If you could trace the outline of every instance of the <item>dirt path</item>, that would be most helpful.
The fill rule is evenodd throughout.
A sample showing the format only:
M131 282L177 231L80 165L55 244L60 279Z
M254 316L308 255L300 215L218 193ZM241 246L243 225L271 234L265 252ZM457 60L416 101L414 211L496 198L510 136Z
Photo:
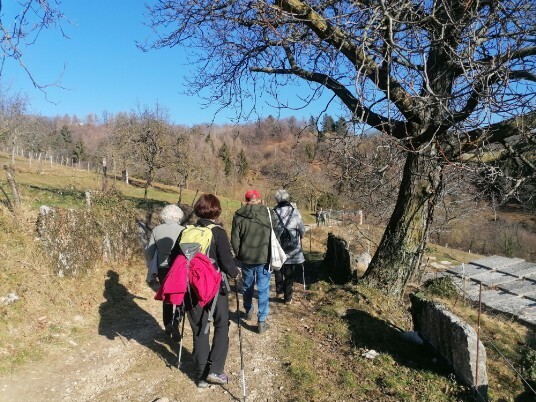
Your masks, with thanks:
M230 299L231 320L230 331L230 349L226 366L231 382L226 386L212 386L207 389L197 389L192 376L191 349L191 333L187 323L181 368L177 369L177 360L178 345L173 345L166 339L160 326L161 304L153 300L153 291L146 287L134 296L125 288L127 298L119 304L103 303L99 310L100 322L96 330L94 322L83 325L83 342L72 340L63 343L46 358L37 363L27 364L19 372L0 378L0 401L7 401L163 401L243 401L236 304L233 294ZM275 355L277 343L286 327L283 321L284 312L297 305L287 306L272 300L269 320L271 327L266 334L259 335L255 332L256 322L242 322L242 334L245 368L247 401L281 401L282 364ZM83 321L83 317L74 317L75 320Z

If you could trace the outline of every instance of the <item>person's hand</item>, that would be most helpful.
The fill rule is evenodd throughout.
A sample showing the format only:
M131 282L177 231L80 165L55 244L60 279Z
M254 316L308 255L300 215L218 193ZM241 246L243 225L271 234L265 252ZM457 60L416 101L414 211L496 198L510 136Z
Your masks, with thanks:
M237 266L238 272L238 273L233 279L237 280L241 277L242 273L241 269L238 267Z
M157 275L158 274L153 274L151 275L147 275L146 280L147 284L150 286L158 284L159 282Z

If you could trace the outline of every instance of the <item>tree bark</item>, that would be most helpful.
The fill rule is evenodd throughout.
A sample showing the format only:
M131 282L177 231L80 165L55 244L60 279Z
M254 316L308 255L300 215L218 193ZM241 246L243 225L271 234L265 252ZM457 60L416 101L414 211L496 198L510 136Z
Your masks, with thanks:
M103 157L102 164L102 174L103 172L102 181L102 191L103 193L106 192L107 186L107 164L106 157Z
M18 190L16 182L14 178L13 173L11 169L8 164L4 164L4 168L6 172L6 174L7 180L11 187L14 207L18 207L20 204L20 199Z
M394 296L401 297L408 282L419 268L428 237L429 228L432 222L433 211L442 189L442 167L432 160L430 154L408 153L404 168L402 180L395 208L376 252L364 276L366 282L381 289Z
M146 181L144 187L144 200L147 201L148 195L148 188L151 186L154 174L154 169L151 164L147 172Z

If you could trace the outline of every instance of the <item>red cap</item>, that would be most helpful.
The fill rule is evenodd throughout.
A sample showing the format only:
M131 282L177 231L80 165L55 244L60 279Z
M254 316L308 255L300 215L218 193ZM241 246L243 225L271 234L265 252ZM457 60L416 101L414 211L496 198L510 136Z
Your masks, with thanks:
M259 192L255 190L248 190L245 195L245 200L248 201L249 201L256 198L261 198L261 196Z

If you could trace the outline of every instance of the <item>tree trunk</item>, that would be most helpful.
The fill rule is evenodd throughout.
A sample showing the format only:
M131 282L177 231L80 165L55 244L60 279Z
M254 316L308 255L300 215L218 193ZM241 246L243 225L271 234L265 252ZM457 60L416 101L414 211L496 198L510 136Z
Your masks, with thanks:
M146 182L144 186L144 200L147 201L148 195L148 189L150 185L150 184L149 180L146 180Z
M183 182L181 182L179 186L179 196L177 204L180 205L182 202L182 196L183 186Z
M7 180L11 187L14 207L18 207L20 204L20 199L17 185L13 175L13 173L9 165L5 164L4 165L4 169L6 172L6 176Z
M102 162L102 174L103 172L102 181L102 191L103 193L106 192L107 188L107 162L106 157L103 157Z
M442 189L442 168L435 162L431 160L431 155L425 155L409 152L404 167L402 181L394 211L386 228L379 246L364 276L366 282L381 289L394 296L401 297L408 282L414 274L418 270L426 244L435 206Z
M144 186L144 200L147 201L148 195L148 189L151 185L152 184L153 176L154 171L152 167L150 167L147 173L146 180L146 182Z

